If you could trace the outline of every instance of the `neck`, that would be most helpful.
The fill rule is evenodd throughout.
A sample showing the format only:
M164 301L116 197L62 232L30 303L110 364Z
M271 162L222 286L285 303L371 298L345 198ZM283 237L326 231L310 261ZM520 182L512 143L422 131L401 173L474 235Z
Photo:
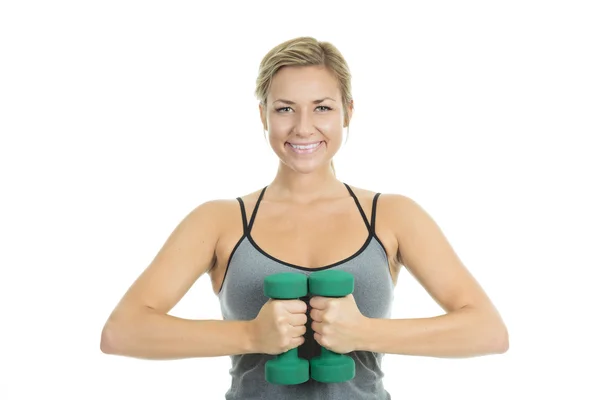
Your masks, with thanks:
M347 192L342 182L335 177L333 170L329 167L323 170L304 174L295 171L284 165L280 165L277 175L269 186L268 191L270 200L300 204L307 204L321 199L339 196L340 193Z

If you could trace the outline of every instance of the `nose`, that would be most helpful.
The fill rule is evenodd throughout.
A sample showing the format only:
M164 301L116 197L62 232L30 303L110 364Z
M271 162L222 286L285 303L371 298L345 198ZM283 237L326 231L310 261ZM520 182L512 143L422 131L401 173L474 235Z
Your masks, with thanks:
M309 136L313 134L315 129L312 120L310 113L302 111L298 112L294 132L295 133L300 136Z

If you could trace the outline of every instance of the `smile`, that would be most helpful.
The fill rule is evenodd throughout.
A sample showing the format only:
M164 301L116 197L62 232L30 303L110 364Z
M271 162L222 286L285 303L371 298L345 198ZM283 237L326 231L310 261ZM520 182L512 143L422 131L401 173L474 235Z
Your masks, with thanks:
M286 146L288 147L294 152L298 154L311 154L317 151L322 146L323 142L322 140L321 142L311 145L303 146L297 145L293 145L288 142L286 142Z

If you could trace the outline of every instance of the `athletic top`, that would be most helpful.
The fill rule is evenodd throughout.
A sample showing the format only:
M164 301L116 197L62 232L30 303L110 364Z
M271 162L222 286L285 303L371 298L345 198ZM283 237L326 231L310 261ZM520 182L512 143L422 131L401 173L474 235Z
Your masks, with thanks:
M369 233L368 237L360 249L345 259L329 265L316 268L308 268L287 263L268 254L256 244L251 236L251 231L261 201L267 187L263 188L248 225L243 200L237 197L240 206L244 232L231 253L225 272L224 280L218 294L222 315L225 320L251 320L255 318L264 304L269 300L263 293L263 282L266 276L282 272L297 272L309 275L313 272L328 269L346 270L354 276L354 297L361 314L371 318L390 318L394 287L389 268L385 247L375 233L375 222L378 193L373 198L371 223L367 218L357 198L349 186L344 183L354 200ZM349 381L338 383L321 383L310 379L305 383L294 385L276 385L265 381L265 363L277 356L264 354L231 355L232 366L230 370L231 385L225 395L226 400L280 400L284 399L337 400L382 400L392 398L383 386L381 365L383 354L367 351L354 351L346 354L354 359L356 368L355 377ZM305 343L298 347L298 356L309 360L320 353L320 345L314 340L309 307ZM302 299L308 304L310 295Z

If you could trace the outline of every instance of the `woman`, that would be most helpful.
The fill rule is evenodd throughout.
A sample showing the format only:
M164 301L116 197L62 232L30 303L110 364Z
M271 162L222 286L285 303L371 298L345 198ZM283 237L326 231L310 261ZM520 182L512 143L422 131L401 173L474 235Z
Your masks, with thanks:
M493 304L462 263L434 221L415 201L403 195L377 193L347 185L336 178L332 159L342 144L343 128L348 128L353 112L349 69L339 51L331 44L303 36L277 45L262 60L256 88L261 119L271 146L281 161L275 179L266 187L236 199L206 201L188 214L172 233L151 264L132 285L109 318L102 332L101 348L104 353L155 359L232 356L232 384L226 399L326 398L331 399L383 399L390 398L382 383L381 359L385 353L439 357L465 357L505 352L508 347L508 332ZM265 380L264 365L276 355L297 347L301 357L309 359L317 354L321 346L355 359L356 375L350 381L326 384L312 380L296 385L272 385ZM305 274L327 269L347 270L355 276L354 294L335 299L316 296L295 300L270 300L263 295L263 280L270 274L292 271ZM401 265L407 268L446 312L443 316L415 319L390 319L393 292ZM209 274L225 320L185 320L167 314L202 274Z

